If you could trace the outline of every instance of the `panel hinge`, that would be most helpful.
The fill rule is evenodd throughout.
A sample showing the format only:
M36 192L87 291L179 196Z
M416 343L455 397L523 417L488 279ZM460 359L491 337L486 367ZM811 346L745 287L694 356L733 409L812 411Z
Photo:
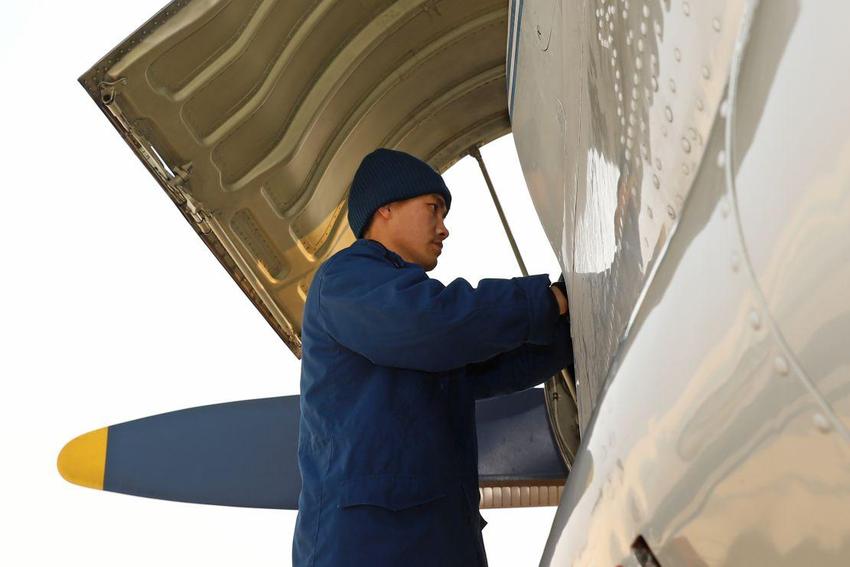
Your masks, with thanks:
M196 226L200 233L205 235L211 233L212 231L210 224L211 215L209 211L198 205L191 199L186 199L186 205L184 208L188 217Z
M187 203L187 197L186 195L188 183L191 176L192 166L191 161L171 169L173 175L165 181L166 189L174 202L181 207Z
M108 81L104 80L98 83L98 89L100 93L101 101L104 105L108 106L114 103L116 91L118 85L126 85L127 81L126 77L120 77L112 81Z
M164 184L167 191L173 200L199 230L200 234L209 234L212 230L209 222L211 215L208 211L198 204L191 196L188 190L188 184L190 180L192 172L192 163L188 162L170 169L172 175L166 180Z

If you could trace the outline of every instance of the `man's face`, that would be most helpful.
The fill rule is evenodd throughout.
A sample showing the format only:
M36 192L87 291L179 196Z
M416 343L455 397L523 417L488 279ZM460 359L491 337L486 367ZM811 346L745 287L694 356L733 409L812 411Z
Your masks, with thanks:
M438 194L427 194L391 204L392 214L389 224L394 251L408 261L420 264L427 272L437 266L437 259L442 251L442 242L447 238L449 233L444 224L444 218L448 210L443 197Z

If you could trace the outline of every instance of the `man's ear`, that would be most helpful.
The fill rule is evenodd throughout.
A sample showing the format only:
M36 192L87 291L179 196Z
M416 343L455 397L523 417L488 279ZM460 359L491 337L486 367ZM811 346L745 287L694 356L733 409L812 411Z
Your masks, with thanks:
M387 203L377 209L375 214L380 214L383 219L387 220L391 217L391 207L393 207L394 203Z

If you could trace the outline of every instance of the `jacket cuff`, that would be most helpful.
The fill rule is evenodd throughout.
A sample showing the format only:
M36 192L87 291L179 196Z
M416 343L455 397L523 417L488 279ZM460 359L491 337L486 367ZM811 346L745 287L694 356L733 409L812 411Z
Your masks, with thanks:
M533 344L546 345L551 344L554 338L555 329L560 315L560 310L553 293L549 290L550 280L548 275L543 274L513 279L521 285L525 292L528 303L529 313L529 327L526 342Z

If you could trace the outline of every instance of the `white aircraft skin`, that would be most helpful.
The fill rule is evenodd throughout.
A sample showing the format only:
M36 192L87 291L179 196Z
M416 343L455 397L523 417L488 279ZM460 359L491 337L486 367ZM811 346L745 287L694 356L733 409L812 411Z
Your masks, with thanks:
M509 50L508 76L514 136L529 189L548 237L568 278L583 438L541 560L542 566L689 565L846 565L850 559L850 184L850 70L843 55L850 49L850 4L793 0L706 2L611 0L594 1L514 0L512 30L520 30Z

